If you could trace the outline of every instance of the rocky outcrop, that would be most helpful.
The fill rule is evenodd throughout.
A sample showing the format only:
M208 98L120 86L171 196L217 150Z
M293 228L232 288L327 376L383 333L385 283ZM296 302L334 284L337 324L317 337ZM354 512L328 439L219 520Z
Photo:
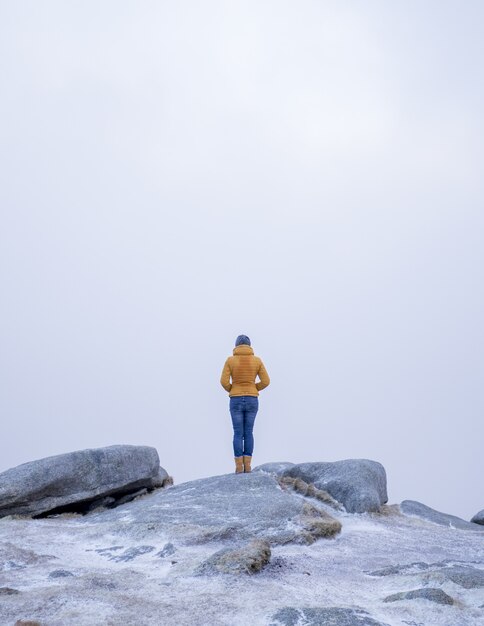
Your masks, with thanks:
M271 555L271 551L269 543L263 540L255 540L236 549L230 548L225 548L217 552L201 564L196 570L196 574L200 575L223 574L253 574L258 572L269 563Z
M451 527L464 530L484 531L484 527L478 525L464 520L458 517L437 511L417 501L405 500L400 505L400 510L403 514L408 515L415 516L439 525Z
M428 588L421 588L409 591L396 593L386 597L383 601L386 602L392 602L408 600L423 599L443 605L453 605L455 600L440 588Z
M341 523L320 506L281 488L276 477L263 472L254 472L245 474L229 474L196 480L153 493L149 498L145 498L126 504L122 512L134 523L149 524L153 530L170 538L190 544L229 540L238 542L254 539L264 539L272 544L303 543L309 544L322 537L332 537L341 531ZM94 522L109 523L118 517L117 509L90 513L89 518Z
M366 611L347 608L334 607L324 608L301 608L285 607L276 612L273 616L270 626L298 626L303 623L306 626L388 626L374 619Z
M481 525L484 525L484 509L483 509L477 513L472 517L471 522L474 523Z
M150 487L140 487L130 493L142 496L111 509L112 498L120 500L117 494L100 496L90 504L96 507L84 516L70 513L32 519L26 516L8 516L0 519L0 623L13 625L18 620L36 620L40 624L133 624L175 626L205 624L212 626L241 623L280 626L382 626L395 623L482 626L482 591L484 587L482 535L428 522L385 505L374 515L352 515L329 493L339 493L329 480L325 489L313 482L318 476L280 476L297 466L277 463L270 472L260 470L247 474L214 476L150 492ZM362 474L358 494L365 493L364 484L375 485ZM339 480L352 474L339 471Z
M86 511L95 506L104 505L115 506L118 501L124 502L129 494L139 494L140 489L153 489L161 486L170 481L168 474L160 465L157 450L147 446L116 445L103 448L83 450L49 457L19 465L0 474L0 517L11 515L39 516L43 514L69 510Z
M425 574L422 578L427 582L431 582L443 584L449 581L465 589L473 589L484 588L484 570L466 565L453 565L446 567L431 571Z
M313 484L317 488L330 494L334 499L343 504L347 512L354 513L374 512L379 511L381 506L388 501L385 469L380 463L365 459L351 459L334 462L318 462L297 464L288 466L284 463L268 464L260 466L255 469L277 474L281 477L299 478L306 483Z

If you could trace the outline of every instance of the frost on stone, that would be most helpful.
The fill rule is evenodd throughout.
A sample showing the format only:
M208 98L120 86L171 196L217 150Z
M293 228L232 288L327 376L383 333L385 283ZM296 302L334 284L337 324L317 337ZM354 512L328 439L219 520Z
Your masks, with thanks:
M400 592L386 597L383 601L386 602L392 602L408 600L422 599L444 605L453 605L455 600L440 588L431 588L427 587L404 592Z
M0 587L0 596L13 595L19 594L20 592L19 590L14 588L8 587Z
M450 567L446 567L426 573L424 579L430 581L435 581L441 583L449 581L457 585L466 589L475 589L484 587L484 569L479 569L469 566L455 565Z
M355 514L330 506L300 475L281 485L276 474L255 470L252 474L215 476L155 491L114 508L101 508L83 515L30 519L4 518L0 519L0 624L12 626L19 618L36 620L45 626L110 624L132 626L209 626L270 626L483 626L484 548L483 533L433 524L400 512L390 505L380 505L379 512ZM437 602L442 591L455 602L451 605ZM382 601L396 595L398 600Z
M389 626L374 619L365 611L346 608L333 607L327 608L299 608L285 607L277 612L273 617L273 621L270 626L373 626Z

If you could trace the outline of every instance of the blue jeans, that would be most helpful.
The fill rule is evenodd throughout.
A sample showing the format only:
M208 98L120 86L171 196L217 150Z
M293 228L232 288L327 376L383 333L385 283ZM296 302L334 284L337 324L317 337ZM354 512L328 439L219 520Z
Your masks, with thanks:
M254 423L258 409L258 397L254 396L235 396L230 398L230 410L234 433L233 441L234 457L247 456L252 456L254 444L253 433L252 435Z

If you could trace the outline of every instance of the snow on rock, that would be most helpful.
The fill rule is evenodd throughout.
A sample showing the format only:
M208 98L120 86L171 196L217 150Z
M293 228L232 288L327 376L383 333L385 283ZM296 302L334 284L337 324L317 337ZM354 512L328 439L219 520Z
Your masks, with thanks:
M277 612L273 617L273 621L270 626L298 626L303 623L306 626L386 626L375 620L364 611L360 611L346 608L304 608L300 609L285 607Z
M405 500L400 505L401 512L407 515L412 515L427 520L436 524L467 530L484 531L484 528L480 528L479 526L455 516L437 511L417 501Z
M112 505L119 498L143 488L153 488L163 486L164 482L169 480L168 474L160 466L158 454L155 448L145 446L116 445L103 448L82 450L49 457L19 465L0 474L0 517L11 515L38 515L68 507L75 508L90 507L94 503L100 505L108 503ZM108 496L116 496L110 500L104 499Z
M114 508L99 508L84 515L67 513L38 518L8 516L0 519L0 625L11 626L19 620L36 622L42 626L118 626L248 626L457 626L481 626L484 621L484 534L401 513L398 505L381 505L378 511L353 515L316 497L314 489L281 483L277 474L260 471L249 474L215 476L152 492ZM324 529L338 528L326 539ZM398 594L398 601L387 601Z
M341 524L322 508L317 507L300 497L296 497L281 488L276 478L263 473L221 475L189 482L159 491L123 506L123 521L137 526L140 538L146 524L180 542L192 544L224 540L236 541L257 538L265 539L274 544L295 543L310 543L322 536L333 536L341 530ZM119 518L118 509L90 514L90 520L111 523Z
M484 588L484 570L470 566L461 564L450 564L452 565L437 569L431 570L422 577L426 582L437 582L442 584L448 581L466 589L480 589Z
M393 602L407 600L423 599L440 604L449 605L453 605L454 601L452 597L447 594L440 588L422 588L393 594L383 599L383 602Z

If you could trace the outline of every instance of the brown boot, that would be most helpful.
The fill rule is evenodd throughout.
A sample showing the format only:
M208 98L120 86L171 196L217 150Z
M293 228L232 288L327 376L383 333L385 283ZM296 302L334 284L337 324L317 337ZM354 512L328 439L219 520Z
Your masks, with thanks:
M236 470L235 468L235 473L243 473L244 471L244 457L240 456L241 457L234 457Z
M250 473L251 471L251 462L252 456L243 456L243 460L244 470L245 473Z

